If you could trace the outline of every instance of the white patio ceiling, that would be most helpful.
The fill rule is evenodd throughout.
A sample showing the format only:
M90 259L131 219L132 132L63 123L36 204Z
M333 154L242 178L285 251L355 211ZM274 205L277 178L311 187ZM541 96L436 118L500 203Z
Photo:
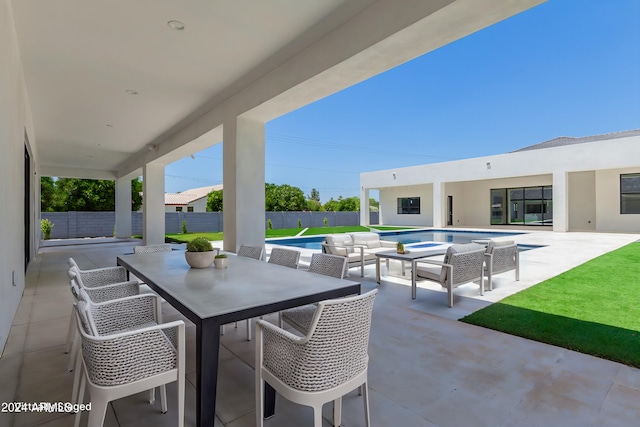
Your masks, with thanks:
M166 164L221 141L220 125L229 118L244 114L265 122L370 77L542 2L544 0L347 0L187 0L120 0L98 1L76 0L13 0L13 11L35 136L35 156L41 175L111 178L137 175L144 162L156 159ZM166 22L177 19L187 25L183 31L171 30ZM129 95L126 90L135 90L138 95Z

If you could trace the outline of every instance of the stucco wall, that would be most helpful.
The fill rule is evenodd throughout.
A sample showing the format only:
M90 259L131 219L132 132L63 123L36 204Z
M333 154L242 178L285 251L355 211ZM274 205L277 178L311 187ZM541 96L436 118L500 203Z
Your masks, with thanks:
M582 172L574 172L568 174L568 178L569 198L568 202L569 224L569 231L595 231L596 229L596 175L594 171L586 171Z
M3 202L3 208L0 212L0 232L3 248L0 260L0 352L4 349L13 318L20 302L25 285L24 264L25 255L24 216L24 169L25 129L28 134L32 146L35 141L24 83L23 73L13 20L12 4L11 0L0 0L0 145L2 152L0 159L0 198ZM32 254L37 248L35 238L31 238ZM37 154L30 148L31 155L33 162L37 158ZM32 231L35 227L35 216L30 220ZM30 178L32 189L35 184L33 177ZM30 200L35 209L35 202Z
M640 173L640 167L635 168L631 168L612 170L601 170L595 172L596 178L596 230L608 232L640 232L640 214L620 214L620 174L635 173Z
M433 186L429 184L417 186L410 186L387 188L381 188L379 192L381 210L380 211L380 225L410 225L433 226ZM420 197L421 208L419 215L413 214L397 214L397 199L403 197Z

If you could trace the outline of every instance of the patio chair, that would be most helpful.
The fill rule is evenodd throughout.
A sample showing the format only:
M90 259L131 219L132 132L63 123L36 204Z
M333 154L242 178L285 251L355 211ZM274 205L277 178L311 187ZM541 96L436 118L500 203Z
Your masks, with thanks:
M247 257L259 260L263 260L264 246L259 246L241 245L236 255L240 256Z
M153 244L155 245L137 246L133 247L135 254L144 254L164 252L168 252L172 251L171 244Z
M478 280L480 281L480 294L484 295L483 269L485 254L485 248L481 245L474 243L460 244L453 245L448 248L444 258L444 262L432 260L420 260L416 262L416 276L439 283L443 287L447 289L448 295L448 306L453 308L453 289L463 284Z
M272 248L268 263L280 265L296 269L298 268L298 265L300 256L300 252L296 250L285 249L281 248Z
M259 319L256 324L256 358L255 362L256 382L256 425L262 427L264 410L264 381L268 383L283 397L295 403L312 407L314 414L314 427L322 427L322 405L334 401L334 426L341 426L342 396L361 386L363 393L366 426L370 426L370 416L367 381L368 365L368 346L373 305L377 289L362 295L320 302L314 316L308 332L304 337L298 337L276 326Z
M73 265L67 272L73 292L73 282L78 287L85 288L93 301L101 302L140 294L138 281L126 281L126 271L120 267L112 267L80 271L73 259L69 258L69 265ZM77 344L76 337L77 333L72 309L71 317L68 328L65 353L71 353L68 368L69 372L73 370L75 352L72 351L72 345Z
M376 262L376 258L375 254L367 251L368 247L364 245L354 245L354 241L351 234L334 234L332 235L327 235L321 244L323 253L341 256L347 258L347 275L348 273L348 268L360 266L361 273L361 277L364 277L364 265L373 264Z
M519 259L519 253L517 244L513 241L498 241L490 240L487 246L485 256L485 271L488 281L488 289L492 291L493 287L492 279L493 275L513 270L515 270L515 277L516 281L519 281L520 272Z
M342 279L343 277L347 261L345 257L327 254L315 253L312 256L308 272L321 274ZM281 328L284 327L284 322L286 322L305 335L308 332L317 308L317 304L307 304L307 305L296 307L282 311L279 315L279 324Z
M165 384L178 381L178 427L184 427L185 365L185 330L184 322L180 320L164 324L155 325L112 333L114 319L122 318L130 316L114 316L114 303L107 303L103 306L98 306L79 301L76 307L76 320L82 343L82 354L79 370L83 370L77 402L82 403L85 387L88 388L92 407L89 413L88 427L102 427L108 403L114 400L160 386L162 412L167 413ZM75 426L79 425L81 414L80 410L76 415Z

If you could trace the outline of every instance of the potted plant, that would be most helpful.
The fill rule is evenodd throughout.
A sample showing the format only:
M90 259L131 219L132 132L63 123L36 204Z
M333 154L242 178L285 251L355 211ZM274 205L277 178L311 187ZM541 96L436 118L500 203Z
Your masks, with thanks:
M397 253L399 254L403 254L405 253L404 244L402 242L398 242L397 245Z
M210 242L204 237L197 237L187 243L186 247L185 258L188 264L193 268L206 268L210 267L214 260L215 252Z
M227 268L228 262L227 255L225 254L219 254L214 257L214 266L217 268Z

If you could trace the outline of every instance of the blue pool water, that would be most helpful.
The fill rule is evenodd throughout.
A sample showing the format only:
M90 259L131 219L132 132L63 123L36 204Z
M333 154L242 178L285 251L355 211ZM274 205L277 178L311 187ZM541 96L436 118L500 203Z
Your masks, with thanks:
M409 230L407 231L390 231L380 232L381 239L384 240L400 242L413 247L425 247L434 246L440 243L468 243L473 240L482 239L490 239L495 237L510 236L524 234L517 232L492 232L470 231L434 230ZM313 236L311 237L299 237L280 239L266 239L268 243L290 246L309 249L321 249L321 243L325 236Z

